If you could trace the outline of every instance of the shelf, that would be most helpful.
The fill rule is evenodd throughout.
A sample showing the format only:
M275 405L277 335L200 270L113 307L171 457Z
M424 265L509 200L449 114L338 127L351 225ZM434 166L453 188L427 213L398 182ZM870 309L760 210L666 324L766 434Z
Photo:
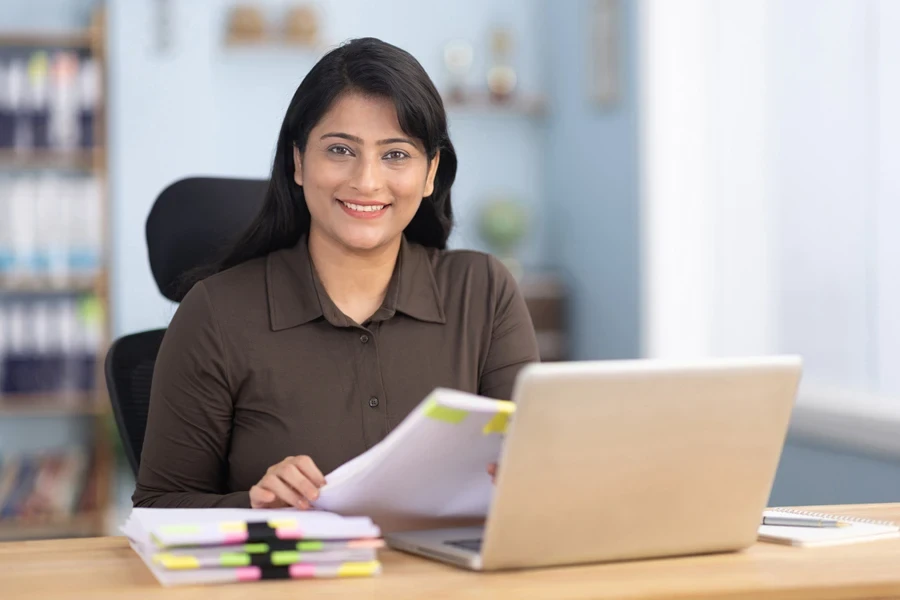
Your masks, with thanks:
M99 514L94 512L89 512L67 517L43 519L30 519L0 520L0 541L6 541L26 539L76 537L87 537L99 535L102 521Z
M0 47L60 48L73 48L90 49L93 44L93 35L90 29L79 29L77 30L42 31L29 32L25 31L0 31Z
M102 414L102 410L99 405L94 394L81 392L60 392L45 394L26 394L0 395L0 417L54 416L71 415L78 415L89 416Z
M29 277L22 279L4 279L0 276L0 295L9 294L95 294L100 287L100 277L71 277L62 281L58 281L45 277Z
M488 114L493 116L506 114L524 116L534 118L545 116L546 110L546 101L543 96L531 95L515 95L507 101L495 101L485 94L471 94L462 101L458 101L448 96L444 98L445 105L448 111L464 114Z
M91 171L96 170L99 163L99 150L85 149L80 149L69 151L45 150L35 150L24 152L5 148L0 150L0 168L35 169L67 169L85 171Z

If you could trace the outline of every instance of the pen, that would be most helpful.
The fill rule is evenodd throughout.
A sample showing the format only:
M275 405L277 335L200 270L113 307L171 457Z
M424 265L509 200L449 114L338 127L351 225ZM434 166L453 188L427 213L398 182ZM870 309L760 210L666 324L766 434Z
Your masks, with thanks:
M823 519L808 517L793 517L771 516L764 516L762 520L763 525L785 526L804 527L843 527L847 524L836 520L828 519Z

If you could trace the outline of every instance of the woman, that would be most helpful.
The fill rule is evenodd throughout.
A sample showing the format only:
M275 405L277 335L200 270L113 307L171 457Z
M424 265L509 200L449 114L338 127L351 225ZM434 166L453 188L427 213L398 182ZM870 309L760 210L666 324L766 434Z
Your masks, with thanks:
M524 364L538 360L535 335L527 309L509 272L494 258L477 252L444 250L452 225L450 190L458 167L441 98L420 64L409 53L375 39L357 39L329 53L311 70L294 94L280 131L269 187L261 212L228 257L209 276L196 278L171 321L157 360L134 505L148 507L310 507L325 481L323 475L379 442L435 387L443 386L498 398L509 398L516 374Z

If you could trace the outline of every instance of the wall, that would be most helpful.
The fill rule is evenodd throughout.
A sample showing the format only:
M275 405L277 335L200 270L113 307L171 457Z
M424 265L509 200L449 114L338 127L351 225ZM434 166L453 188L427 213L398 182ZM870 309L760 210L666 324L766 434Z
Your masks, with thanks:
M89 23L92 13L92 9L98 4L100 0L35 0L24 2L13 0L4 0L0 5L0 30L68 30L82 27Z
M812 442L805 439L791 436L784 450L769 502L770 506L797 506L801 505L900 502L900 459L851 451L834 445Z
M621 94L618 102L607 108L593 103L588 94L590 0L578 0L564 3L550 2L542 4L548 85L551 95L551 111L546 140L546 211L551 261L567 273L573 294L572 311L574 355L581 359L633 358L640 355L640 245L638 189L636 51L636 2L623 2L619 20L619 65L621 76Z
M157 194L171 182L189 175L267 177L275 141L289 98L319 54L284 50L232 50L222 48L226 2L215 0L172 1L170 50L157 50L155 4L150 0L114 0L110 1L111 139L112 191L116 206L113 222L114 274L114 327L117 335L166 325L174 308L160 297L149 272L143 230L145 218ZM395 0L386 11L383 4L357 0L318 2L324 10L324 38L330 45L355 36L372 35L403 47L417 57L440 88L445 80L441 55L443 42L466 36L477 46L474 73L483 73L488 29L494 23L509 23L515 38L520 87L525 93L544 90L538 43L541 21L537 0L470 0L448 3L424 3L413 0ZM523 116L451 112L451 133L461 161L453 201L461 225L450 243L455 246L480 246L472 226L479 202L491 193L511 193L533 209L536 232L523 257L529 262L538 262L544 253L542 214L543 171L542 122ZM269 1L274 16L282 2Z

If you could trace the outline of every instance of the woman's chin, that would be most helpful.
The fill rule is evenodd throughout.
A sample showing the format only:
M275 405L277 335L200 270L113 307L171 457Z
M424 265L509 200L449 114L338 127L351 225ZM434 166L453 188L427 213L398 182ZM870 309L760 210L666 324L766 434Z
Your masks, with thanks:
M354 252L369 252L377 249L389 243L393 238L385 233L378 231L367 231L365 232L346 232L339 236L343 245Z

